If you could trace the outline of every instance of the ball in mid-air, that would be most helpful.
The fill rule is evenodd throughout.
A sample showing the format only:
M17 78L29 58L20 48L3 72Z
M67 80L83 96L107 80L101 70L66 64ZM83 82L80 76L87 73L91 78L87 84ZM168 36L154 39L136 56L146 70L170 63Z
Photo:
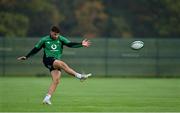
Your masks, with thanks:
M139 49L143 48L144 44L144 42L142 41L133 41L131 44L131 48L135 50L139 50Z

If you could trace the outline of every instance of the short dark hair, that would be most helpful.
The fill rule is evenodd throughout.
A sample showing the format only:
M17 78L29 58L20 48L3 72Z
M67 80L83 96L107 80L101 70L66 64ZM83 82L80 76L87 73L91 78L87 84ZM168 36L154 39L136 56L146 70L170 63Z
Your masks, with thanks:
M60 33L60 31L59 27L55 26L52 26L51 29L51 31L56 33Z

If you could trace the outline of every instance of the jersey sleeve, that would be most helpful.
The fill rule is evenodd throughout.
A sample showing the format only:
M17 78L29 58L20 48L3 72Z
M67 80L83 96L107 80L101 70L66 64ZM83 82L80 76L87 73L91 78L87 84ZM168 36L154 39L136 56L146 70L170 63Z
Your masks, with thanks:
M62 44L67 44L71 42L71 41L66 38L62 36L60 36L60 40L64 43Z
M42 49L40 48L41 49L37 49L35 46L26 56L26 58L30 58L29 57L34 55L35 54Z
M44 43L44 40L42 39L40 40L36 43L35 48L39 49L43 47Z
M38 41L35 46L26 56L26 58L30 58L29 57L34 55L35 54L39 51L40 51L44 44L44 40L42 39Z
M65 45L72 48L76 48L83 47L82 44L83 43L72 42L66 38L62 36L60 36L60 38L64 45Z

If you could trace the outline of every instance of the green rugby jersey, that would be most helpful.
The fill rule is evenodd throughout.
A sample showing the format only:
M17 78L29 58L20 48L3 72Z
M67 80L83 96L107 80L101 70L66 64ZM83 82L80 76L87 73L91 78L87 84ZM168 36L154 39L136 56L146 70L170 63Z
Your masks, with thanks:
M34 48L35 49L32 49L30 53L27 54L29 55L26 55L27 58L35 54L40 50L43 48L44 48L44 57L52 57L56 59L61 59L62 54L63 50L63 46L66 45L66 46L75 48L82 47L82 44L81 43L77 43L69 41L68 39L60 35L61 36L57 36L59 37L55 40L50 37L50 35L49 35L47 36L46 36L40 39L36 44Z

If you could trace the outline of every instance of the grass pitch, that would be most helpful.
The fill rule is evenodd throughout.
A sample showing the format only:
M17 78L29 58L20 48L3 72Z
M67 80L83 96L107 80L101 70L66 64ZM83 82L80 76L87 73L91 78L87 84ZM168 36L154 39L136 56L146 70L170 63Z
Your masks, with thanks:
M52 98L53 105L50 106L42 104L43 97L46 93L48 88L51 81L50 77L43 78L29 77L24 78L18 77L0 77L0 112L62 112L92 112L90 111L99 112L180 112L180 79L141 79L134 79L126 78L128 79L116 78L91 78L86 81L82 83L78 80L74 78L63 78L62 76L61 82L55 93Z

